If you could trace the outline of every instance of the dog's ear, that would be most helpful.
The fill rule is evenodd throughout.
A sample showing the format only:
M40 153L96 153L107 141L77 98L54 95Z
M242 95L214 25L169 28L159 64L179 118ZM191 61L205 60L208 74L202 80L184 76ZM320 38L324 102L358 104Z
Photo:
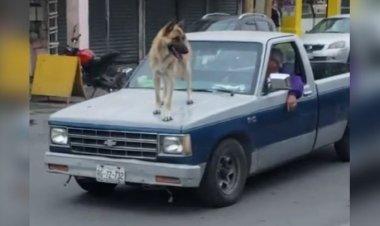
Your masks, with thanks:
M182 29L186 28L185 27L185 20L182 20L178 23L176 24Z
M164 34L165 36L169 34L171 32L172 32L176 24L176 22L177 21L173 20L171 21L165 25L164 30Z

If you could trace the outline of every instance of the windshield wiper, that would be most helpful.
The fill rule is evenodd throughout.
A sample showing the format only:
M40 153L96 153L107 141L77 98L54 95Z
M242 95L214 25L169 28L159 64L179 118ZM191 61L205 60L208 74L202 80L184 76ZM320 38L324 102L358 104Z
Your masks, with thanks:
M197 92L208 92L213 93L217 92L226 93L230 94L230 96L234 96L235 94L235 92L231 90L227 89L219 88L216 88L212 89L192 89L192 91ZM175 89L180 91L184 91L187 89Z

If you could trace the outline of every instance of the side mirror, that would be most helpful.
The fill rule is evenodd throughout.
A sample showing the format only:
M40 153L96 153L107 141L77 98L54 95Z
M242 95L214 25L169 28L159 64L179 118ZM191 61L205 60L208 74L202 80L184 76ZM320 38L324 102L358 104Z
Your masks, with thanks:
M123 68L122 71L124 73L127 75L131 75L133 73L134 69L133 67L125 67L127 68Z
M121 71L124 75L127 81L129 81L135 69L135 67L133 67L127 66L129 67L125 67L121 69Z
M273 91L276 90L289 90L291 89L290 76L289 74L277 73L274 73L270 74L268 82L269 84L269 89Z

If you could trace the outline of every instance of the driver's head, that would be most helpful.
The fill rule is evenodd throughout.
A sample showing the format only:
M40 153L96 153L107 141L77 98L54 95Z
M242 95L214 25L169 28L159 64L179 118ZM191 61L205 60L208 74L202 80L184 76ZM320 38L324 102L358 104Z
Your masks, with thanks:
M268 74L274 73L278 73L282 67L284 57L282 51L279 49L273 48L271 51L271 52L268 65Z

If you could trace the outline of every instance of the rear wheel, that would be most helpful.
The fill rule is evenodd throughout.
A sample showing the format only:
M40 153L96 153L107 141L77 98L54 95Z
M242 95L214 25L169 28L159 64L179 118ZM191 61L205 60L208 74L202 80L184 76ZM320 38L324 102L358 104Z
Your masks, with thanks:
M97 182L96 180L92 178L80 177L75 177L75 179L77 183L82 189L86 191L90 194L96 196L102 196L107 195L113 192L113 191L117 185L115 184L110 184Z
M350 160L350 151L349 132L349 128L347 128L342 139L339 141L335 143L335 147L336 153L340 161L341 160L343 162L349 162Z
M243 192L247 176L247 162L244 150L240 143L233 139L228 139L219 144L208 164L199 189L198 192L201 199L205 204L214 207L223 207L231 205L237 202Z

